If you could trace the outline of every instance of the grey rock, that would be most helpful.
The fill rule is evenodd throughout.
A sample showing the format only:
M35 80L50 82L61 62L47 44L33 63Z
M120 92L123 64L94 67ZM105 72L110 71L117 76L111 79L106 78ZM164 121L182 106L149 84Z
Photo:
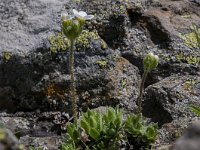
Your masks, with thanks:
M199 82L200 80L198 76L182 76L174 75L148 87L145 91L146 91L143 106L143 111L145 116L152 118L153 121L158 122L159 125L162 125L166 123L170 123L173 120L178 120L181 118L189 118L194 117L194 115L191 111L189 107L192 105L200 105L199 102Z
M198 150L200 146L200 136L199 138L200 132L200 122L198 121L194 122L186 129L186 130L182 136L178 139L174 145L174 146L173 150Z
M157 83L147 87L145 90L143 106L143 115L151 119L152 121L157 122L160 127L158 139L163 144L169 144L174 141L181 136L184 130L192 121L196 120L195 114L190 110L190 106L193 105L200 106L199 99L200 95L199 94L199 80L200 82L199 76L189 76L191 75L183 76L173 75Z

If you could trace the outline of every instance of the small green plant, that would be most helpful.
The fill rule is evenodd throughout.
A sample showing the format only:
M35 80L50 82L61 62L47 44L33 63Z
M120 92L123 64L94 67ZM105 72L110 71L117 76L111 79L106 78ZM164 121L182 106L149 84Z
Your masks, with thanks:
M93 111L89 110L85 113L83 113L78 122L74 123L69 123L67 126L67 141L61 146L61 150L71 149L69 150L83 149L90 150L88 149L101 150L119 150L123 140L128 139L130 144L134 144L138 142L142 143L143 141L143 146L148 147L155 141L157 133L157 125L153 124L148 125L148 122L144 120L141 116L128 116L124 122L123 117L123 111L119 109L114 109L109 107L105 113L101 113L98 111ZM137 147L142 146L141 144Z
M88 110L85 114L84 112L78 124L72 123L74 124L71 123L67 125L68 138L67 142L63 145L62 146L62 150L65 150L65 147L73 147L73 149L99 149L97 150L104 149L117 149L119 143L122 137L122 130L123 124L122 115L123 115L122 111L118 109L108 108L106 113L102 114L101 115L98 111L94 111Z
M140 114L142 111L142 98L144 86L145 81L147 76L150 71L157 67L159 59L158 56L153 54L154 53L151 53L147 54L143 61L144 71L141 82L140 87L139 95L136 102L138 106L138 113Z
M138 115L134 115L132 116L128 115L125 124L125 131L126 131L129 143L129 144L133 145L134 149L137 149L143 146L146 148L148 148L152 145L151 144L155 142L157 135L157 124L152 123L148 124L148 122L144 119L142 117L139 113Z
M77 38L79 37L83 30L83 26L84 26L86 20L89 20L93 18L95 16L91 15L86 15L88 14L82 11L78 12L77 10L73 9L73 16L67 14L63 14L62 17L62 30L64 34L68 39L70 42L69 60L69 68L71 79L71 92L72 108L74 120L76 123L77 119L77 106L75 82L74 71L74 50L73 48L75 44ZM76 19L73 19L74 18Z
M197 115L199 118L200 116L200 107L192 105L193 106L190 106L191 111Z

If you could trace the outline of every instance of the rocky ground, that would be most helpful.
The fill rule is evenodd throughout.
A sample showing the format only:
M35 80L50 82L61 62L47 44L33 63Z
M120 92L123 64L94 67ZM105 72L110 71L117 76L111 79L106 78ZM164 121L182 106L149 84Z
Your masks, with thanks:
M143 114L159 124L159 136L156 145L166 145L173 144L176 139L181 136L185 128L194 120L198 120L188 107L191 105L200 105L200 51L195 44L182 39L180 35L184 35L191 39L193 35L190 30L191 22L200 26L200 0L194 0L114 0L80 0L80 2L73 0L1 0L0 5L0 102L0 117L1 123L18 137L20 142L27 148L32 145L37 147L44 146L51 150L57 149L57 146L61 143L65 128L65 123L71 119L71 113L69 95L69 74L67 65L68 51L69 45L67 40L61 37L60 17L62 12L71 12L72 8L85 11L89 14L94 14L95 18L91 21L87 23L85 30L78 40L76 46L75 60L76 72L77 90L79 97L79 111L84 111L88 108L96 108L100 106L114 106L118 105L126 110L127 113L133 113L135 109L135 101L138 94L140 81L143 70L142 62L144 55L151 51L160 56L159 66L148 75L145 85L145 91L143 107ZM174 149L179 150L181 144L178 144ZM178 143L182 140L187 139L187 136L180 139ZM193 130L192 126L189 130Z

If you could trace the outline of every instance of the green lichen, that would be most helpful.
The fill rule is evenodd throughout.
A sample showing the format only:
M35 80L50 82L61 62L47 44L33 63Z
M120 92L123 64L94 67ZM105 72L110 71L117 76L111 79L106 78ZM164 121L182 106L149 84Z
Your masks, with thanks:
M3 52L3 57L6 62L10 60L12 56L12 53L10 52Z
M95 63L102 69L104 69L108 67L108 61L104 60L100 60Z
M176 55L176 60L179 62L184 62L188 64L197 65L198 66L200 62L200 56L186 55L185 55L182 53Z
M182 35L182 34L179 35L182 40L183 40L185 45L190 48L200 48L200 28L196 28L198 27L194 25L191 27L192 32L185 34Z
M97 32L91 32L84 30L80 36L78 37L76 41L77 51L81 51L83 49L88 48L91 40L97 40L95 41L99 40L101 44L102 49L103 49L107 48L107 46L105 42L101 39ZM50 51L56 53L56 52L65 51L69 49L70 45L70 44L68 39L63 37L62 34L63 33L57 33L56 35L52 36L51 35L48 39L50 44Z

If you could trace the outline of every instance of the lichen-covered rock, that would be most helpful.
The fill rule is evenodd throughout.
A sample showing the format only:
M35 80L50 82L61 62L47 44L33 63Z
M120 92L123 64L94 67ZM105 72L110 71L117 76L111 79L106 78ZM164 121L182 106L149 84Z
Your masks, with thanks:
M197 76L191 76L189 75L185 76L181 76L175 75L167 78L157 83L147 87L144 99L143 106L143 114L147 117L152 119L152 121L157 122L160 127L162 127L160 130L159 138L162 143L168 143L168 144L172 141L176 140L180 135L181 137L182 132L187 126L190 122L196 119L195 114L191 111L190 106L193 105L200 105L199 101L200 93L200 78Z
M159 82L148 87L146 90L145 98L143 108L144 115L148 117L152 118L153 121L157 122L161 125L165 123L169 123L173 120L175 120L186 117L194 117L194 115L191 111L189 107L192 105L199 105L200 87L200 78L197 76L179 76L175 75L167 78Z
M174 74L180 73L183 74L199 75L200 69L199 65L200 59L200 52L198 47L192 47L188 45L188 41L192 41L192 44L196 45L197 41L195 40L194 35L191 30L191 22L195 23L198 27L200 23L199 13L200 11L198 5L191 1L184 0L182 1L165 0L157 1L149 1L145 0L139 1L135 1L130 0L127 5L130 22L128 23L133 26L126 26L125 34L127 38L124 39L126 44L121 48L122 56L138 67L142 71L142 60L144 55L151 51L158 55L160 59L159 67L151 73L149 75L146 85L150 85ZM186 41L184 37L188 37Z
M32 110L36 109L47 110L59 110L70 111L69 91L70 93L69 84L70 80L68 70L68 55L67 51L69 47L69 42L60 32L60 12L65 10L64 4L70 8L65 8L67 12L74 4L62 0L58 2L50 1L23 1L19 0L14 2L2 1L1 6L3 12L1 15L2 20L0 22L3 26L0 30L2 38L0 50L0 78L0 99L2 100L0 103L0 108L12 112L20 110ZM118 68L122 70L116 70L118 63L116 58L121 56L117 51L115 52L108 48L106 43L101 38L96 31L91 31L85 30L77 40L76 45L75 63L76 69L77 92L80 96L80 105L85 107L90 106L96 107L102 104L107 104L116 105L121 102L123 106L125 102L127 106L129 100L134 101L137 93L139 77L138 70L126 60L124 69L128 71L123 71L123 67ZM119 92L109 93L111 88L112 84L116 84L115 89L120 89L122 85L127 90L128 88L126 98L124 92L121 97ZM112 82L108 74L111 74L112 70L120 73L115 73L117 81ZM126 86L125 80L130 81L127 83L133 83ZM8 11L3 11L8 7ZM5 24L9 22L9 27ZM52 11L48 11L53 7ZM132 80L136 82L130 82Z

